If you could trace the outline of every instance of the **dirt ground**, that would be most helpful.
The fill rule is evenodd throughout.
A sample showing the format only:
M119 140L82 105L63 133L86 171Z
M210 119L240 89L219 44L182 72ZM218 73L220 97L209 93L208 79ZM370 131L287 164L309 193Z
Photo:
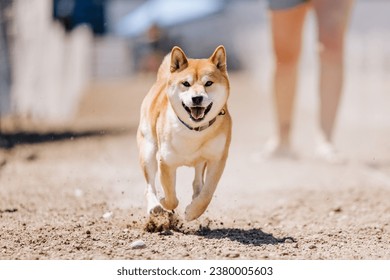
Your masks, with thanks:
M0 259L390 259L390 130L388 126L370 125L339 120L336 143L349 159L346 164L332 165L313 158L314 111L298 110L295 140L299 158L295 160L261 160L257 155L272 130L272 103L269 95L257 91L255 83L243 75L232 75L232 88L230 106L234 121L233 140L226 169L209 208L200 219L189 223L182 220L183 212L192 194L192 171L185 167L178 172L177 187L180 204L175 214L177 221L175 229L152 233L145 231L146 217L143 193L145 185L137 160L135 133L139 104L151 82L150 77L139 77L133 80L94 85L87 94L75 122L70 127L50 133L16 135L20 141L13 148L0 150ZM143 248L133 248L132 242L142 240ZM8 133L8 140L16 136L12 133Z

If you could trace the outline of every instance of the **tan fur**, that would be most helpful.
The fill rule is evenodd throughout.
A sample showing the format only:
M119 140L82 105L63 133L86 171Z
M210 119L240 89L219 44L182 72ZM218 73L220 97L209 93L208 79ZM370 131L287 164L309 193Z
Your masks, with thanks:
M226 102L228 98L230 89L226 66L226 54L223 46L219 46L209 59L188 59L180 48L174 47L171 53L166 56L158 71L157 80L146 96L141 107L141 116L137 136L140 158L140 164L145 176L147 184L146 195L148 213L158 213L167 210L174 210L179 203L175 192L176 169L181 166L195 167L195 177L193 183L193 199L186 209L185 215L187 220L193 220L200 216L206 209L210 202L219 180L223 172L231 139L231 128L232 124ZM164 198L158 200L156 196L155 179L158 169L160 173L160 180L164 193ZM210 126L201 131L191 130L182 123L179 118L191 127L209 126L211 120L216 119ZM195 106L195 97L201 97L202 102L199 106ZM206 107L211 108L207 114Z

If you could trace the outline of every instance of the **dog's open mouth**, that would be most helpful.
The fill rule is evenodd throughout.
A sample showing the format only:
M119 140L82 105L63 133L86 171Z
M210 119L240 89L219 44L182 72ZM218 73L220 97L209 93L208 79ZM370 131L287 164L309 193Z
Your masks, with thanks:
M191 119L196 122L199 122L203 120L209 111L210 111L213 104L214 103L209 103L211 104L206 107L202 107L198 106L194 107L189 107L182 103L182 105L184 108L188 113Z

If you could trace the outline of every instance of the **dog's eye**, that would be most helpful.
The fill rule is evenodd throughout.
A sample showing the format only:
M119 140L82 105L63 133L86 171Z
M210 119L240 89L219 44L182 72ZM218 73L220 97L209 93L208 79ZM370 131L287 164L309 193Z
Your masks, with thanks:
M214 83L212 81L208 81L205 83L205 87L208 87L212 85Z
M186 87L190 87L191 86L189 82L185 81L186 82L182 82L182 86L183 85Z

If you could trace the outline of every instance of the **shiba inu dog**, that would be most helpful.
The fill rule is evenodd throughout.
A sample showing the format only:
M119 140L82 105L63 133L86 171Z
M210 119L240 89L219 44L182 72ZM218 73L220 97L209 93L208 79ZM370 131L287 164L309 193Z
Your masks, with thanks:
M219 46L208 59L188 59L182 49L175 47L164 59L157 73L157 80L144 99L141 108L140 122L137 134L140 162L147 184L146 191L147 209L148 213L157 215L166 210L174 210L178 205L175 185L177 168L181 166L195 167L195 176L192 184L193 188L192 202L186 207L185 216L187 222L196 219L205 211L211 200L224 169L231 140L231 131L232 123L227 106L230 88L226 64L226 52L224 46ZM165 196L158 201L154 182L158 170L161 184Z

